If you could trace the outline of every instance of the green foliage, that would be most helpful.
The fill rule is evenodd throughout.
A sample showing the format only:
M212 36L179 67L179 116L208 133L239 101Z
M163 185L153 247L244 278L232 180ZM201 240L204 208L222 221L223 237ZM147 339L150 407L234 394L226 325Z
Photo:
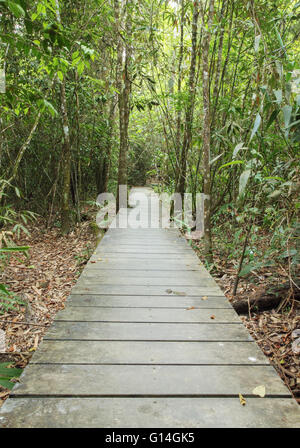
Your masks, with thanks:
M15 293L8 291L8 290L4 284L0 284L0 314L3 314L8 311L14 310L18 310L19 306L20 305L24 305L24 301L18 297Z
M15 381L14 380L19 378L22 372L22 369L12 367L10 362L6 362L4 363L0 363L0 385L5 388L10 389L12 389L15 383Z
M62 86L65 91L71 150L70 163L70 205L73 210L73 221L80 220L81 205L88 199L95 199L103 187L115 193L118 181L120 133L118 111L127 70L130 78L129 127L127 162L128 185L143 185L148 181L153 182L156 191L174 192L184 158L183 143L189 123L187 114L191 96L189 90L193 2L186 2L183 11L177 2L147 1L127 2L121 15L121 37L116 31L114 3L95 0L89 2L59 1L59 15L55 0L40 0L36 2L6 0L0 2L0 60L6 67L6 94L0 94L1 125L0 168L3 175L0 191L6 185L0 204L0 227L8 243L13 237L8 231L20 238L34 212L44 215L58 227L62 222L57 213L62 204L64 183L68 175L65 169L65 139L62 102ZM299 2L286 0L251 2L242 1L226 2L216 0L209 53L210 73L210 156L212 219L215 234L228 231L232 238L225 250L229 257L239 258L244 236L243 230L251 221L257 230L251 232L242 274L264 263L293 261L295 221L299 206L300 81L299 62ZM203 51L197 51L191 140L186 155L186 189L194 194L203 191L203 151L204 111L202 84ZM132 55L129 66L122 68L118 85L118 36L123 46L131 49ZM274 233L269 251L260 255L256 236L267 231ZM33 135L17 168L16 160L33 129ZM125 20L129 17L132 23L132 31L128 32ZM12 175L15 188L4 184ZM198 31L198 47L202 45L203 33ZM256 261L252 256L250 250L258 256ZM282 255L287 252L292 254L287 258Z

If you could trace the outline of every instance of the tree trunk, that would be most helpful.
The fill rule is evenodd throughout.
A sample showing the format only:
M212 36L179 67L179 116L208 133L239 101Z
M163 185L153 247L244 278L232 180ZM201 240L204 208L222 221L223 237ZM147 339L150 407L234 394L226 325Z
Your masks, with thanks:
M198 1L195 1L193 8L192 36L192 45L191 60L189 78L189 88L188 103L186 108L185 121L185 129L183 142L181 155L180 168L178 179L177 191L183 196L185 191L187 158L188 152L190 147L192 138L192 128L194 107L195 93L195 76L197 49L197 36L198 28L199 6Z
M117 212L120 208L119 199L119 185L127 185L127 163L128 141L128 130L130 110L130 96L131 84L129 74L129 66L132 52L130 39L131 37L131 12L129 9L131 2L127 1L126 6L126 26L125 24L126 34L125 38L126 40L125 49L121 42L120 32L120 5L118 0L115 0L115 7L116 29L118 37L117 54L118 54L117 67L117 82L119 113L120 138L119 153L118 178L117 205ZM124 66L123 64L123 52L125 52Z
M178 104L178 109L176 121L176 128L177 126L176 135L176 145L175 149L176 153L176 161L175 186L177 185L180 166L179 161L180 157L181 135L181 117L182 113L181 106L182 104L180 96L181 93L182 75L183 48L184 26L184 8L185 4L184 0L181 0L181 12L180 35L180 47L179 51L178 74L177 86Z
M203 112L204 116L203 129L203 148L202 146L203 154L203 181L204 185L203 189L204 197L204 254L208 262L212 262L211 228L210 219L210 208L211 204L210 195L211 184L210 173L210 139L211 135L210 128L211 125L210 120L210 106L209 71L209 51L211 36L211 31L214 9L214 0L210 0L209 5L208 20L207 27L205 27L205 12L201 6L203 29L204 29L203 48L203 71L202 75L203 89Z
M67 110L66 92L65 85L65 76L63 80L64 81L60 81L60 94L61 106L62 120L63 134L62 157L62 174L63 178L62 191L61 218L61 227L62 233L68 233L70 229L71 225L70 218L70 207L69 203L70 195L71 169L71 153L70 132L68 115ZM56 16L57 20L61 25L61 20L58 0L56 0Z
M69 233L71 225L70 208L69 200L70 198L71 165L71 149L70 138L69 123L67 111L66 95L65 86L65 79L60 83L61 105L63 132L62 159L62 175L63 179L62 192L61 219L61 228L63 233Z

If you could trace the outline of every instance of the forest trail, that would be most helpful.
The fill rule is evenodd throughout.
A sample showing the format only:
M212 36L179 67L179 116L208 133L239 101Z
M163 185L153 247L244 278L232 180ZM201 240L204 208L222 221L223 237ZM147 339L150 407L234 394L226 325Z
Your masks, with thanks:
M299 408L280 378L253 340L215 282L200 262L194 251L176 229L130 228L115 229L110 228L94 252L66 304L66 308L59 313L43 341L0 411L0 426L6 427L217 427L299 427ZM264 398L257 397L252 390L263 385L267 393ZM246 404L241 404L239 394L243 394ZM138 211L129 208L129 214Z

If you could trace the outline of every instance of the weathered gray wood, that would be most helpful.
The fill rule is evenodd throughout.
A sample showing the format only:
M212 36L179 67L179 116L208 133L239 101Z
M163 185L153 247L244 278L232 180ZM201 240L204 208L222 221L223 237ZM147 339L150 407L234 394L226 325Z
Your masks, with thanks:
M122 260L127 260L129 261L134 259L141 260L163 260L166 264L170 259L172 254L174 258L176 258L185 261L186 263L191 262L189 263L197 262L198 259L195 253L189 251L183 252L179 254L174 254L157 252L153 253L136 253L134 252L130 253L114 252L116 251L107 252L99 251L94 253L90 260L98 259L100 257L104 259L108 259L115 260L113 259Z
M244 364L253 365L257 364L268 365L268 360L258 348L254 342L155 342L133 341L66 341L44 340L41 344L38 351L34 354L31 362L35 364L40 363L53 364L155 364L187 364L191 365L216 364L237 365Z
M84 398L15 398L7 400L1 411L0 423L3 427L54 428L138 428L244 428L299 428L299 409L294 400L285 398L248 398L246 406L242 407L238 397L230 398L161 398L157 397L151 398L144 397L140 398L111 397L107 398Z
M199 270L202 271L203 269L200 265L195 264L193 260L182 261L174 260L162 260L158 259L152 260L144 259L140 260L111 258L95 256L91 260L87 265L85 269L90 271L103 269L114 270L138 271L142 270L163 271L178 271L182 272ZM135 274L138 275L138 272Z
M87 396L103 396L107 395L130 396L138 395L177 396L187 395L192 396L237 396L240 392L244 395L253 396L253 389L258 386L266 385L266 396L288 396L287 389L272 366L160 366L121 365L116 368L110 365L35 365L31 364L22 375L19 383L14 387L13 396L26 395L48 395L50 388L52 395Z
M112 247L108 245L106 246L101 246L96 250L95 254L113 253L117 254L121 253L130 254L177 254L184 256L192 255L192 249L188 248L184 248L176 247L171 248L162 246L138 246L134 245L128 246L120 246Z
M207 271L202 270L188 271L184 271L180 273L175 271L143 270L136 271L128 269L125 273L123 269L119 270L118 269L112 270L106 270L96 269L99 264L92 270L89 268L84 271L79 279L87 280L91 280L104 281L110 280L115 277L120 278L125 278L131 281L137 278L150 279L168 279L177 280L179 279L186 282L190 280L200 282L203 280L208 280L213 281L213 285L217 283L208 275Z
M212 279L207 277L193 278L178 275L177 278L169 278L167 275L166 278L151 276L153 277L143 277L139 275L134 277L118 276L101 276L96 274L93 276L83 276L77 281L77 286L81 288L81 287L101 285L113 285L136 286L157 286L164 285L172 283L172 287L179 286L194 286L213 287L217 287L216 282Z
M235 312L199 260L196 254L176 229L109 229L91 258L66 305L66 309L60 312L12 393L14 397L6 401L0 412L0 427L232 427L297 427L299 420L299 409L266 358L256 345ZM260 385L265 385L267 398L253 398L253 389ZM238 396L241 392L247 399L246 407L242 407Z
M132 295L139 296L143 295L176 296L206 296L211 295L218 296L218 295L222 296L222 293L220 289L216 287L194 286L174 286L170 284L167 284L163 286L149 286L145 285L141 286L111 285L94 285L90 284L86 286L75 285L72 291L72 294L95 294L118 295Z
M119 248L129 249L137 247L140 248L144 248L148 249L150 248L161 249L159 248L167 249L171 249L173 250L178 248L180 250L193 250L189 245L184 242L181 242L181 240L175 241L170 240L169 242L164 240L160 241L142 240L138 241L134 239L130 240L117 240L112 244L111 240L103 239L101 242L101 249L108 248L115 250ZM98 251L100 248L98 246Z
M216 323L230 323L241 322L236 312L232 309L191 309L187 308L185 309L129 308L114 308L84 307L68 307L57 314L55 319L59 321L77 321L81 322L86 321L102 322L106 321L115 322L169 322L186 323L190 322L197 323L205 323L209 322Z
M67 305L70 306L93 306L118 308L122 307L165 308L182 308L184 309L189 307L202 308L208 308L212 309L219 308L232 308L228 300L223 296L213 297L212 296L204 297L204 301L202 297L185 297L170 295L172 296L120 296L86 295L72 295L68 298Z
M109 245L113 247L118 246L143 245L148 246L166 246L174 248L174 247L189 248L191 245L184 239L180 237L165 238L165 237L161 238L155 237L157 238L153 238L145 237L139 238L133 235L132 237L118 235L117 237L110 237L104 236L101 240L101 245L104 246Z
M45 336L44 340L101 340L105 340L168 341L216 341L220 342L229 341L248 341L253 340L242 323L230 324L223 324L219 323L211 324L198 324L192 323L188 324L152 323L144 323L96 322L67 322L55 321Z

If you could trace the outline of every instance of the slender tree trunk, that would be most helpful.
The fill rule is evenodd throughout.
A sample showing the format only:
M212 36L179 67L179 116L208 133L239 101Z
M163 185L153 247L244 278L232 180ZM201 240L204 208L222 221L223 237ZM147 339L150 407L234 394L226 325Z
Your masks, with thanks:
M130 95L131 85L129 73L129 66L132 54L130 38L131 40L131 12L130 10L131 2L127 0L126 7L126 23L125 27L126 33L125 39L127 41L124 48L121 41L120 32L120 4L118 0L115 0L115 9L116 27L118 35L117 58L117 89L119 92L118 96L119 114L120 138L119 154L118 177L117 206L117 212L119 209L119 185L127 185L127 164L128 142L128 130L130 110ZM125 59L123 65L123 52L125 52Z
M67 110L66 91L65 82L65 76L63 80L64 81L60 81L60 94L61 106L62 120L63 134L62 157L62 174L63 178L62 189L61 220L61 228L63 233L68 233L70 229L71 225L70 218L70 206L69 202L70 198L71 167L71 151L70 132L68 115ZM61 19L59 7L59 2L60 1L56 0L56 16L57 20L61 25Z
M201 9L204 34L202 53L203 67L202 79L203 87L203 112L204 116L203 129L203 171L204 169L203 178L204 183L203 192L205 196L204 201L204 254L210 263L212 260L211 231L210 216L211 201L210 196L211 189L210 166L210 139L211 135L210 128L211 125L210 120L210 102L209 79L209 51L211 36L211 32L214 10L214 0L210 0L208 16L207 27L205 25L205 12L201 6Z
M182 73L183 49L184 25L184 8L185 4L184 0L181 0L181 11L180 34L180 48L179 52L178 73L177 87L178 103L178 109L176 123L177 128L176 133L176 145L175 149L176 153L176 166L175 181L175 185L177 185L179 172L180 168L179 161L180 156L181 134L181 116L182 114L180 93L181 95Z
M80 106L78 88L78 84L79 80L78 77L78 73L76 70L75 75L75 90L76 108L76 112L75 110L76 116L76 153L75 170L76 192L76 203L77 219L80 223L80 204L81 182L81 171L80 148Z
M70 136L69 123L67 111L66 93L65 86L65 78L60 84L61 105L62 119L63 132L62 159L62 175L63 179L62 190L61 220L61 228L63 233L68 233L70 229L71 225L70 216L70 206L69 202L70 198L71 167L71 151Z
M187 158L189 148L190 148L192 137L192 128L194 107L195 97L195 76L197 51L197 37L198 27L199 7L199 2L195 0L193 8L192 36L192 45L191 60L189 78L189 88L188 103L186 108L185 121L185 129L182 148L180 166L180 171L179 173L177 191L183 196L185 191Z
M109 109L109 114L107 130L105 138L104 148L104 152L103 157L99 166L99 173L98 170L96 176L97 190L98 194L102 193L107 191L107 187L109 178L110 160L111 148L112 139L112 135L114 127L113 125L115 109L115 98L112 98Z
M218 50L218 55L216 69L216 73L214 83L213 97L214 103L212 114L212 116L211 129L215 128L214 127L219 96L219 85L221 72L223 47L224 36L225 30L225 25L223 25L220 31L219 45ZM227 18L228 8L228 0L223 0L220 15L220 23L222 23L222 21L225 12L225 18L226 16ZM226 13L225 10L225 6L227 6L226 11Z

